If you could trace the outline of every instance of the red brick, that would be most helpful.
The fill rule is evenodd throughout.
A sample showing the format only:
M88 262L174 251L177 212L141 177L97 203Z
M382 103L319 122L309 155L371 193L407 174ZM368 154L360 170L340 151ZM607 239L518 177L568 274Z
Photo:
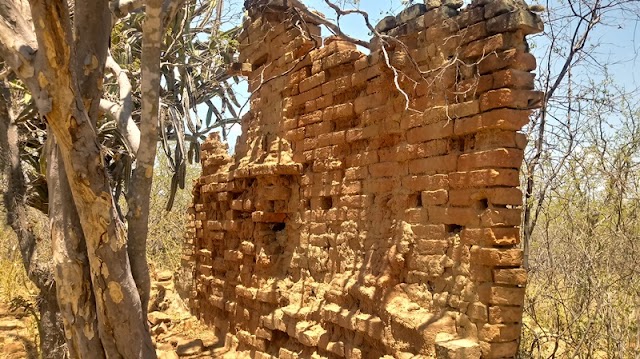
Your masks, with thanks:
M478 293L481 301L486 304L497 305L522 306L524 302L525 288L502 286L495 285L491 283L486 283L479 286Z
M475 115L479 113L480 111L479 101L475 100L471 101L449 105L447 113L449 119L454 119L467 117Z
M481 111L487 111L498 108L530 109L539 107L541 105L542 97L542 92L537 91L506 89L499 89L487 92L481 95L480 102Z
M452 154L454 155L446 155L417 159L409 161L409 174L433 174L454 172L456 169L458 155Z
M509 148L514 148L525 149L519 145L519 135L525 136L523 134L519 134L511 131L497 130L492 131L480 132L475 135L475 149L479 151L492 149L500 147Z
M363 179L367 177L368 177L369 173L368 172L368 168L364 166L360 167L351 167L345 170L345 180L354 180Z
M516 226L520 225L521 221L521 209L499 208L491 208L484 211L481 216L481 224L483 227L504 226Z
M491 246L502 246L515 245L520 242L520 232L519 228L466 228L461 231L460 236L463 243L468 245Z
M514 69L507 69L494 73L493 74L493 88L509 88L516 89L533 90L535 85L534 82L535 76L536 75L527 71L523 71Z
M329 56L325 57L322 61L322 66L323 70L325 70L345 63L352 62L358 59L364 55L356 50L348 50L344 51L337 52Z
M492 167L497 168L512 168L519 169L522 163L524 154L522 150L514 149L499 148L494 150L482 151L460 155L458 162L458 170L461 171Z
M464 226L469 226L473 227L479 225L479 221L478 212L471 208L450 207L430 206L428 208L430 222L435 224L439 223L446 224L454 224Z
M416 237L420 238L424 238L432 240L441 239L446 239L446 230L445 225L441 224L412 224L411 227L412 231Z
M321 85L325 82L326 76L324 71L323 71L311 76L301 81L299 85L300 92L302 93L310 90Z
M352 154L347 157L346 162L348 167L361 166L365 166L370 164L377 163L379 160L378 156L377 151L366 151L364 152L356 153Z
M536 60L533 54L511 49L501 53L491 54L481 60L478 65L478 69L481 74L489 73L498 70L506 68L510 68L523 71L533 71L536 67Z
M425 238L417 238L415 244L415 250L418 254L427 255L441 255L446 253L451 243L447 240L441 240Z
M518 341L510 341L512 342L497 343L493 343L481 342L482 358L490 359L507 358L517 357L518 345Z
M329 121L324 121L322 122L316 123L306 126L305 131L305 137L310 138L315 138L319 141L318 137L322 134L328 133L333 131L334 127L333 123Z
M512 32L518 32L524 35L528 35L542 32L544 28L542 21L539 16L534 13L523 8L521 8L501 14L488 20L487 23L487 30L489 33Z
M516 110L512 109L499 109L488 112L485 112L479 115L468 118L463 118L455 120L455 127L454 134L460 136L480 131L499 129L505 130L518 131L529 122L529 111Z
M331 93L335 95L342 93L348 90L351 86L351 75L342 77L326 82L322 86L322 91L323 95Z
M478 187L501 186L508 186L517 187L519 184L519 170L503 169L498 170L492 169L483 169L474 171L450 173L449 177L451 188L467 188Z
M394 188L398 188L398 181L393 178L380 178L378 179L365 179L363 182L364 192L369 193L388 193L393 192Z
M482 248L484 247L473 246L471 249L471 261L476 264L491 266L520 266L522 263L523 253L521 249L516 249Z
M490 202L494 205L508 205L519 206L523 204L523 196L521 190L517 188L495 188L490 190L489 191L489 196Z
M509 269L494 269L493 274L494 282L499 284L518 285L526 286L527 280L527 271L523 268L513 268Z
M518 206L522 204L522 194L519 188L505 187L500 187L498 188L491 188L457 189L449 191L449 204L453 206L470 206L474 205L481 200L486 199L490 205L495 205L500 206L509 205Z
M432 191L425 191L421 192L421 200L423 205L442 205L448 203L448 191L443 189Z
M306 92L304 92L296 96L292 97L292 105L295 106L299 106L303 105L307 102L313 100L322 96L322 92L320 87L316 87ZM254 106L252 103L252 108L258 108L262 106Z
M479 329L478 334L478 339L482 341L491 342L509 342L519 339L521 329L520 325L514 324L486 324Z
M338 131L336 132L323 133L318 135L318 145L321 146L337 145L345 143L346 139L345 131Z
M449 136L453 135L454 125L454 121L443 121L427 125L421 127L413 128L407 131L407 141L411 144L422 142L449 137Z
M350 103L346 103L344 104L340 104L329 107L324 110L324 120L340 120L354 116L355 114L353 105Z
M445 189L449 188L449 182L448 175L442 174L437 175L432 175L410 176L404 177L402 181L402 187L411 191L434 190L440 189L444 188Z
M522 307L500 306L490 306L489 309L488 321L492 324L511 323L520 323L522 320Z
M396 146L383 148L378 151L379 157L381 162L403 162L407 160L416 157L412 157L412 152L415 150L413 145L409 145L405 143L401 143Z
M369 165L369 172L371 176L376 177L392 177L402 175L404 175L406 171L405 167L401 163L395 162L382 162Z
M506 46L508 41L503 34L498 34L493 36L475 41L470 43L466 45L460 54L460 58L472 58L481 57L502 49Z
M471 303L468 307L466 313L471 320L479 322L488 322L488 311L487 306L480 302Z

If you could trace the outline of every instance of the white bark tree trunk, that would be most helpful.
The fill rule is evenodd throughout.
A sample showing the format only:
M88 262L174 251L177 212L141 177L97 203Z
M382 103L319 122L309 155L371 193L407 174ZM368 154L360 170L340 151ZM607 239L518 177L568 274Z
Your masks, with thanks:
M137 154L136 167L133 171L131 185L128 196L129 211L127 215L128 231L128 251L131 262L132 272L137 286L145 317L150 293L150 282L146 251L148 231L148 220L150 201L150 197L158 134L158 130L160 75L160 61L163 29L162 18L163 0L147 0L146 5L146 16L143 26L143 43L141 63L141 76L142 108L140 130L141 134L140 145Z

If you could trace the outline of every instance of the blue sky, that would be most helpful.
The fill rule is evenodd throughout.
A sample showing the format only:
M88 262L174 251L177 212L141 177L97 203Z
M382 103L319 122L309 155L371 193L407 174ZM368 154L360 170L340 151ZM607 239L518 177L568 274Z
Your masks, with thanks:
M607 71L617 85L630 89L637 87L640 73L636 68L640 63L638 57L638 50L640 46L640 28L636 14L626 11L619 11L605 14L602 19L604 26L597 27L590 37L591 41L588 45L600 44L590 49L591 62L601 64L608 64ZM399 0L359 0L355 6L353 0L333 0L338 4L342 4L343 8L351 8L356 6L368 13L372 24L376 24L378 20L390 14L397 14L406 6ZM361 16L354 14L339 19L342 30L353 37L368 40L371 36ZM544 54L549 50L549 43L543 36L531 37L532 51L539 60L539 65L544 65ZM596 83L603 78L602 72L584 68L577 68L574 77L578 81L592 81ZM337 21L335 12L325 4L323 0L303 1L309 8L319 11L329 19ZM229 14L239 14L243 1L233 0L225 3ZM566 0L549 0L550 9L557 9L566 8ZM239 126L235 126L230 133L230 148L235 146L235 138L240 132ZM235 87L239 98L247 98L246 84L242 84ZM559 51L559 60L551 66L556 73L563 54ZM230 26L238 21L237 15L226 26ZM566 24L568 28L572 24Z

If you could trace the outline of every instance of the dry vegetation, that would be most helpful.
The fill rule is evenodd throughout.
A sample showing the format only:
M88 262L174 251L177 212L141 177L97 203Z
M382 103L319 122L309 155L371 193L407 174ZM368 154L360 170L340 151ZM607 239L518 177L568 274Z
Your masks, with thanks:
M640 136L637 125L638 109L619 118L606 120L598 116L587 116L582 129L575 134L581 139L581 147L569 154L564 167L551 182L551 188L532 239L530 270L522 352L525 356L593 358L637 358L640 354L640 269L638 265L640 258L639 238L640 228L638 214L640 210L639 193L640 177L638 173ZM608 131L593 130L607 127Z
M186 211L191 201L191 192L193 181L200 173L199 165L187 165L185 190L178 190L172 210L167 212L165 208L168 199L171 180L171 174L167 166L165 156L159 154L152 190L149 224L148 254L153 267L157 270L169 270L174 271L178 269L180 265L182 247L187 218Z
M530 240L529 275L521 351L522 357L564 358L640 358L640 220L638 215L640 210L640 127L637 104L612 94L595 94L577 91L571 96L586 98L602 98L601 102L593 102L590 107L580 107L580 114L573 113L574 122L558 121L544 141L546 146L535 182L545 187L545 199L540 207L539 218ZM148 251L153 266L158 270L174 270L179 267L182 242L187 218L185 212L191 200L191 181L199 174L199 167L188 167L185 190L178 191L172 212L164 211L171 180L163 155L159 158L152 191ZM2 221L0 225L0 301L7 303L19 296L34 301L35 295L22 265L15 235ZM43 215L37 213L35 221L43 230L48 222ZM601 89L610 86L612 79L608 82L584 86ZM533 191L533 200L539 200L539 191ZM567 104L567 98L563 97L558 100ZM0 209L0 218L4 219L4 212ZM0 178L0 187L6 186Z
M166 157L159 155L152 191L149 238L148 243L148 251L150 262L157 271L168 270L174 271L179 267L186 220L186 210L190 203L191 197L192 180L199 175L199 166L189 165L187 168L185 189L177 192L173 209L168 212L164 209L168 198L172 172L167 168ZM21 261L18 243L13 232L4 222L5 212L0 204L0 216L2 220L0 224L0 302L9 303L18 296L34 301L37 294L25 273L24 267ZM48 219L40 212L33 210L31 214L34 226L42 238L46 238L46 226Z

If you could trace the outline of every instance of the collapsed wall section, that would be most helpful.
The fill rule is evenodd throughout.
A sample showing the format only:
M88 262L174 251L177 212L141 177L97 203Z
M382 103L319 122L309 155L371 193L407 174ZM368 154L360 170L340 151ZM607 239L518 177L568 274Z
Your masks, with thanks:
M541 22L522 2L477 0L463 10L457 1L428 1L378 23L368 56L357 50L354 45L336 38L321 40L319 26L283 1L247 1L248 14L241 37L240 67L249 79L251 110L242 120L242 133L232 158L215 134L202 147L203 174L195 184L191 226L188 232L186 264L193 269L192 310L232 346L260 358L299 358L318 357L374 358L385 357L494 358L515 357L519 339L526 274L518 246L522 196L517 186L526 138L519 131L527 122L531 109L539 106L541 94L533 90L535 59L529 52L524 36L542 30Z

